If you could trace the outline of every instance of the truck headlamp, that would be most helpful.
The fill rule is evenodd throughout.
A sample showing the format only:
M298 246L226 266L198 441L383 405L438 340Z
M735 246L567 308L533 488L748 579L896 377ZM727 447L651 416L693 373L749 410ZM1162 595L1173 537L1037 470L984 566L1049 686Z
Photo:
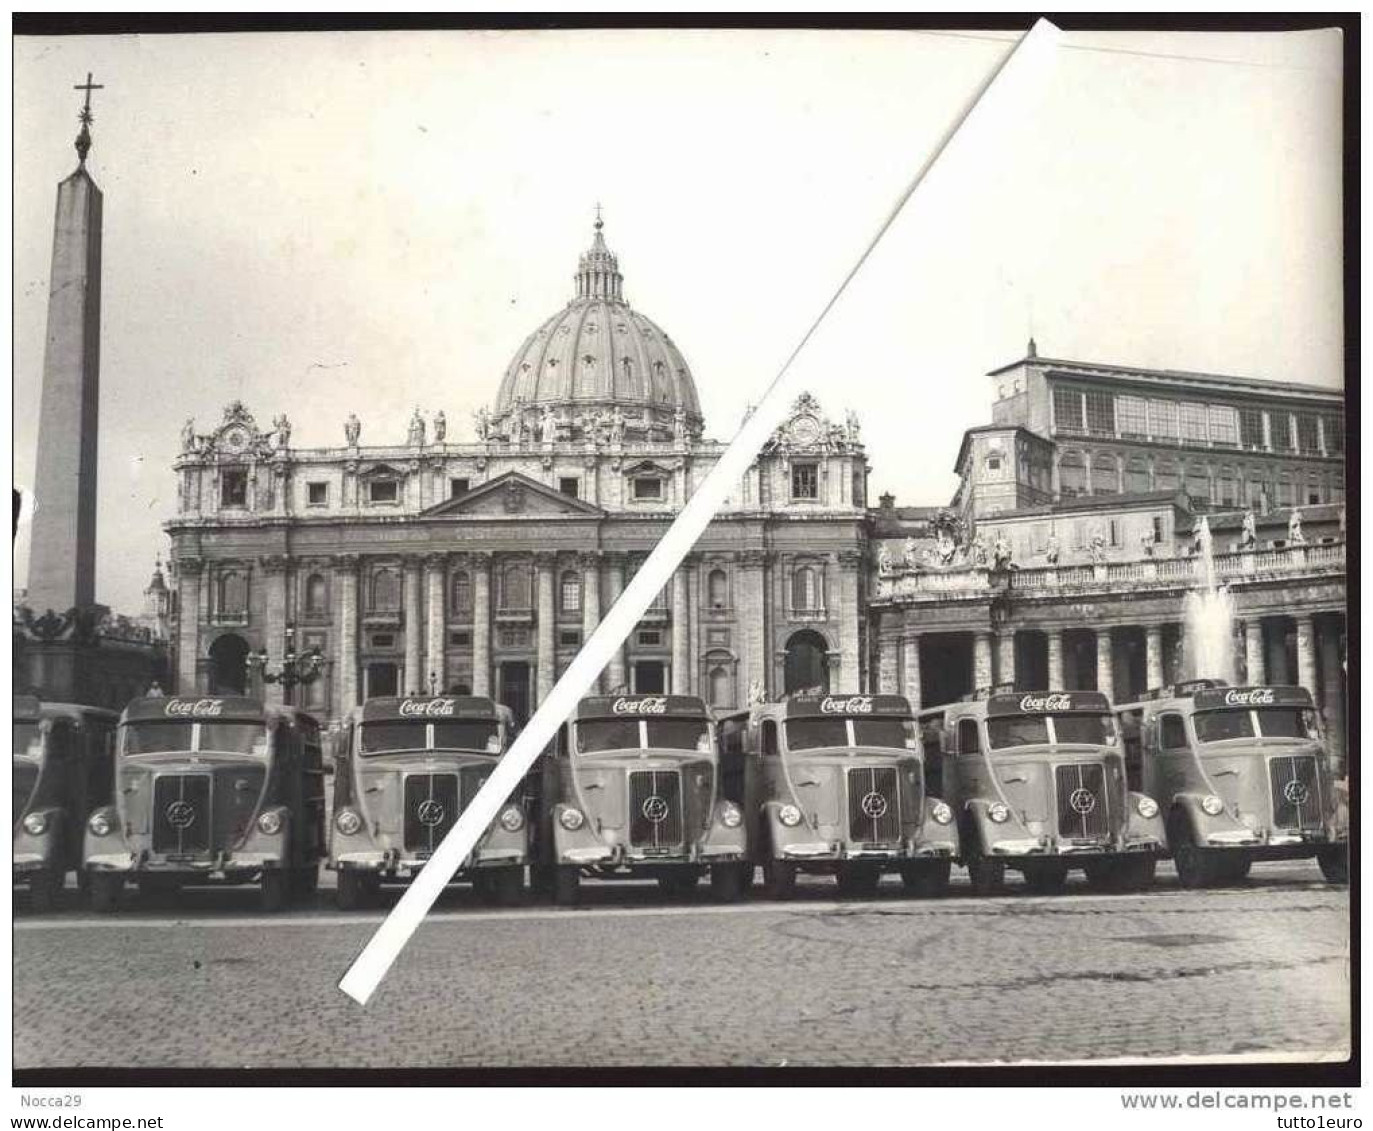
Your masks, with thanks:
M265 835L271 836L278 834L281 830L283 822L280 810L272 809L260 814L257 820L258 829Z
M1224 804L1221 798L1215 795L1208 795L1202 800L1201 805L1203 810L1207 815L1214 816L1220 815L1224 809Z
M742 813L740 809L735 803L726 800L720 803L718 815L719 822L725 827L731 829L738 828L742 822Z
M354 810L345 808L338 813L335 820L336 827L341 834L350 836L359 832L362 827L362 820L359 814Z
M799 808L792 804L785 804L780 809L778 813L778 818L783 825L787 827L795 827L801 823L802 819L802 814Z
M953 816L950 806L941 800L935 802L931 808L930 815L935 822L941 825L947 825L951 823Z
M580 829L585 824L585 817L577 808L567 807L559 813L559 822L567 831L574 832Z
M499 821L502 828L511 833L517 832L524 827L525 821L524 814L518 806L512 805L506 807L499 816Z
M991 821L998 824L1006 822L1010 816L1010 809L1003 803L998 801L991 804L988 809L988 816Z
M1157 816L1159 809L1157 802L1150 797L1143 796L1138 799L1136 807L1139 814L1142 818L1151 819Z
M88 819L88 829L95 837L103 837L109 835L113 830L113 824L108 814L102 811L97 811Z
M31 812L24 817L22 823L26 832L33 836L40 836L45 832L48 826L48 819L46 814L41 812Z

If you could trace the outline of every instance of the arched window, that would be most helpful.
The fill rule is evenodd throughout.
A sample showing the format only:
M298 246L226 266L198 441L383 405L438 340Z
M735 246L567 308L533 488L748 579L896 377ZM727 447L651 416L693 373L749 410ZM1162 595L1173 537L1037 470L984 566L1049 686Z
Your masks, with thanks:
M575 571L569 570L562 573L560 579L560 597L562 611L566 613L580 612L582 605L582 592L581 579Z
M371 590L371 609L375 611L397 611L400 606L400 580L398 571L390 568L381 568L373 576Z
M453 573L450 582L450 598L451 612L455 614L465 614L470 613L472 606L471 578L466 570L459 570Z
M734 681L728 666L721 663L709 668L707 681L710 705L714 707L734 707Z
M248 584L246 574L236 570L229 570L222 575L220 581L220 610L222 614L236 615L245 614L248 608Z
M1119 493L1119 484L1117 462L1114 456L1108 453L1102 452L1096 454L1093 461L1092 482L1093 493L1099 495Z
M328 606L328 588L326 578L321 573L311 573L307 579L305 589L305 603L306 611L310 613L322 613L326 611Z
M1156 491L1177 491L1180 486L1179 472L1175 461L1165 459L1157 462L1154 477Z
M822 607L822 597L820 576L817 570L810 566L800 566L794 571L792 579L792 608L797 611L817 611Z
M710 607L719 609L728 607L728 578L725 570L716 568L710 571L707 581L708 600Z
M530 570L524 562L515 561L505 565L501 573L500 598L500 608L508 610L523 610L531 608Z
M1070 451L1064 453L1060 459L1059 472L1060 494L1065 497L1080 495L1086 492L1086 465L1081 453Z
M1144 457L1131 457L1127 464L1125 474L1125 490L1127 494L1145 493L1151 490L1149 469Z

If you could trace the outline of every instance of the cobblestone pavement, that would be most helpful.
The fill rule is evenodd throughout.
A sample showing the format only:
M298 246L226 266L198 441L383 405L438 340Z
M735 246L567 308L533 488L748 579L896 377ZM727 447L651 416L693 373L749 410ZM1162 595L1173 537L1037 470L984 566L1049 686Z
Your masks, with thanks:
M912 901L889 879L875 899L840 903L829 880L806 884L796 902L713 906L706 895L672 901L645 885L587 884L585 908L482 910L465 889L451 889L365 1010L336 991L336 981L380 920L379 912L340 914L325 890L314 907L278 916L259 915L252 889L188 891L173 910L138 909L99 919L75 907L42 917L27 914L16 892L14 1004L16 1067L93 1066L882 1065L1346 1051L1349 1043L1348 891L1324 886L1313 863L1259 866L1242 888L1184 892L1168 872L1150 894L1105 897L1075 885L1062 896L974 898L960 882L947 899Z

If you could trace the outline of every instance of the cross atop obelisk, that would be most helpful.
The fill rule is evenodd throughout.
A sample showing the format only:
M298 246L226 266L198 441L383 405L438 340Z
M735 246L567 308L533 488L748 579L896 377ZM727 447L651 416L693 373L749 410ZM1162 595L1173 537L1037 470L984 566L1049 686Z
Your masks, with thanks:
M92 143L89 127L93 122L93 116L91 112L91 91L104 88L103 84L93 84L93 74L89 72L85 84L76 84L73 89L85 91L85 103L79 114L81 128L75 143L81 165L83 166Z

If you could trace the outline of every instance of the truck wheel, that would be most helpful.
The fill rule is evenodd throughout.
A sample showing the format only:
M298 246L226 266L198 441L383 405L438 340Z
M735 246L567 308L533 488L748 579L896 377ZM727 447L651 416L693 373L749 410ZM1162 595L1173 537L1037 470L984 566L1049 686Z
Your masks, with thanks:
M1252 860L1247 854L1231 852L1220 858L1216 863L1215 870L1216 878L1215 882L1222 885L1232 885L1241 883L1248 877L1252 866Z
M1179 828L1168 837L1172 848L1174 865L1181 883L1184 887L1193 889L1214 885L1219 878L1214 851L1197 847L1187 829Z
M51 868L44 868L31 874L29 881L31 909L35 912L44 913L53 910L64 886L65 874Z
M879 865L868 863L840 864L837 879L840 892L847 896L860 897L870 897L876 893L883 873Z
M908 893L920 897L935 897L945 894L948 888L952 864L947 858L936 860L907 862L900 867L904 890Z
M738 902L752 883L752 865L745 863L723 863L710 866L710 884L712 897L721 902Z
M1026 887L1035 894L1059 894L1065 890L1069 866L1065 862L1051 860L1032 863L1027 863L1023 871L1023 875ZM1088 878L1092 879L1092 871L1088 871Z
M284 909L288 905L290 894L290 886L289 873L282 869L263 869L260 884L261 907L264 912L275 913Z
M1320 849L1317 855L1317 861L1323 876L1328 883L1339 885L1348 885L1349 855L1347 845L1338 845Z
M292 871L291 879L292 897L298 901L305 902L312 901L315 897L318 889L319 875L317 866L303 866Z
M524 868L516 865L487 869L477 875L482 882L480 891L483 901L491 905L506 907L516 906L521 902L524 888Z
M661 890L667 894L674 896L686 896L691 894L695 889L701 877L700 871L693 867L678 867L665 870L658 874L657 881Z
M763 862L763 885L766 898L773 900L789 899L795 895L797 875L797 867L794 861L769 859Z
M554 875L555 867L545 864L531 864L529 870L529 889L536 899L548 899L552 897L555 883Z
M346 868L337 872L336 904L340 910L349 911L361 909L369 905L379 889L379 884L374 882L370 876L358 869Z
M991 895L1000 893L1004 886L1005 872L1005 861L996 860L978 855L969 859L966 864L972 888L976 895Z
M90 882L91 904L95 911L101 913L111 913L117 910L125 879L121 874L96 872L91 874Z
M554 902L561 906L570 906L579 902L580 890L580 870L578 866L572 865L557 865L554 877Z
M1145 857L1128 857L1113 864L1109 872L1109 882L1112 890L1120 892L1134 892L1143 890L1152 886L1155 880L1157 860L1154 856Z

